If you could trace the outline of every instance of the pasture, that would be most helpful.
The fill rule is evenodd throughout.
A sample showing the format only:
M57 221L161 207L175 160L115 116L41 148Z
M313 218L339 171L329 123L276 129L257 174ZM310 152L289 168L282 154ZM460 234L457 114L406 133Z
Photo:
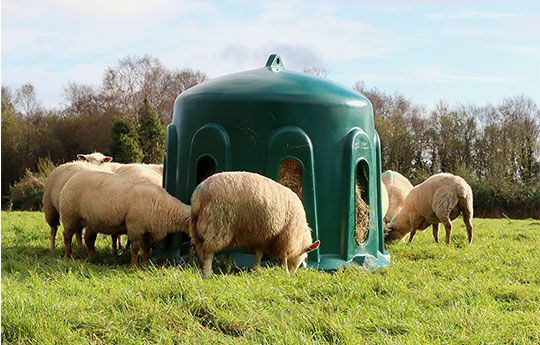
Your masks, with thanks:
M90 262L82 250L75 250L75 260L68 262L63 257L62 237L59 233L57 249L53 254L48 249L49 229L41 212L2 212L2 342L20 344L204 344L229 343L298 344L329 343L333 344L438 343L540 343L540 220L474 219L476 241L471 245L466 244L466 233L461 219L454 220L453 243L449 246L433 243L430 230L418 233L412 246L402 242L389 246L392 262L389 268L372 271L350 268L331 273L301 270L289 277L279 268L264 269L259 272L238 271L226 262L219 263L212 279L203 280L197 266L152 266L128 268L129 254L114 259L110 253L110 239L98 239L98 256Z

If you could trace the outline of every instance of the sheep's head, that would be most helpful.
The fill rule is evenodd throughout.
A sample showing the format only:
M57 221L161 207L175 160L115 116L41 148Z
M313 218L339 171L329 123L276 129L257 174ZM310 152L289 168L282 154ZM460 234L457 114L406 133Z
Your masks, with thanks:
M318 240L308 246L308 247L304 248L300 254L296 256L288 258L287 262L288 270L292 273L296 271L302 263L306 260L307 256L308 253L317 249L320 245L320 241Z
M78 154L77 156L78 160L85 161L92 164L96 165L100 165L110 162L114 159L110 156L106 156L101 153L97 152L93 152L95 153L87 154Z
M384 225L384 233L385 241L390 242L403 239L405 236L400 230L394 222L390 222Z

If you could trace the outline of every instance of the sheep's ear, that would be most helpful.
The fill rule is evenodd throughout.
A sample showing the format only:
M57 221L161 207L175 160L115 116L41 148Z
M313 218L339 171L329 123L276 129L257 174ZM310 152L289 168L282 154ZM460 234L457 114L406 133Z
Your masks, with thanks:
M86 155L82 154L77 154L77 158L82 161L86 161L87 159L86 160Z
M113 159L113 157L109 156L105 156L105 158L103 160L104 163L107 163L112 161Z
M303 251L306 253L308 253L317 249L320 245L320 240L318 240L314 242L308 247Z

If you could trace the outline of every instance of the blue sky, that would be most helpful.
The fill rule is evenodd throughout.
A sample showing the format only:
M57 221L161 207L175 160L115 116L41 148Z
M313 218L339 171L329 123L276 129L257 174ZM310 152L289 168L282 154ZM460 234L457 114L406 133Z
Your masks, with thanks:
M363 80L368 87L374 86L388 92L398 91L417 102L431 107L440 100L451 102L495 103L506 97L521 94L529 95L540 105L540 1L405 1L391 0L369 1L263 1L97 0L89 1L67 0L1 0L1 74L2 84L14 88L29 81L36 86L39 99L47 106L61 105L63 86L72 81L99 86L105 68L124 56L150 54L158 58L169 68L190 67L204 71L211 77L263 66L269 54L276 52L283 57L286 68L298 70L311 66L321 66L329 71L328 77L351 87L358 80Z

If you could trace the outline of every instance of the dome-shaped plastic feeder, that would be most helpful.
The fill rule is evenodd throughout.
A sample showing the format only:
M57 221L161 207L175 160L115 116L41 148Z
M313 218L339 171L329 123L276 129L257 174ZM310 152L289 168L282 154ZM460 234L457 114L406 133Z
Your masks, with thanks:
M232 74L202 83L184 92L176 99L172 122L167 129L167 136L164 184L167 191L188 205L192 194L197 184L213 173L224 171L251 171L267 176L289 187L300 196L305 208L313 239L322 241L320 247L308 256L308 266L328 270L334 270L345 264L354 264L366 267L377 267L389 264L389 255L384 253L383 227L380 197L381 183L380 142L375 129L371 104L363 95L325 79L285 70L280 56L275 54L270 56L264 68ZM177 259L189 253L189 238L179 233L168 237L155 254ZM227 253L240 266L252 266L255 254L235 250Z

